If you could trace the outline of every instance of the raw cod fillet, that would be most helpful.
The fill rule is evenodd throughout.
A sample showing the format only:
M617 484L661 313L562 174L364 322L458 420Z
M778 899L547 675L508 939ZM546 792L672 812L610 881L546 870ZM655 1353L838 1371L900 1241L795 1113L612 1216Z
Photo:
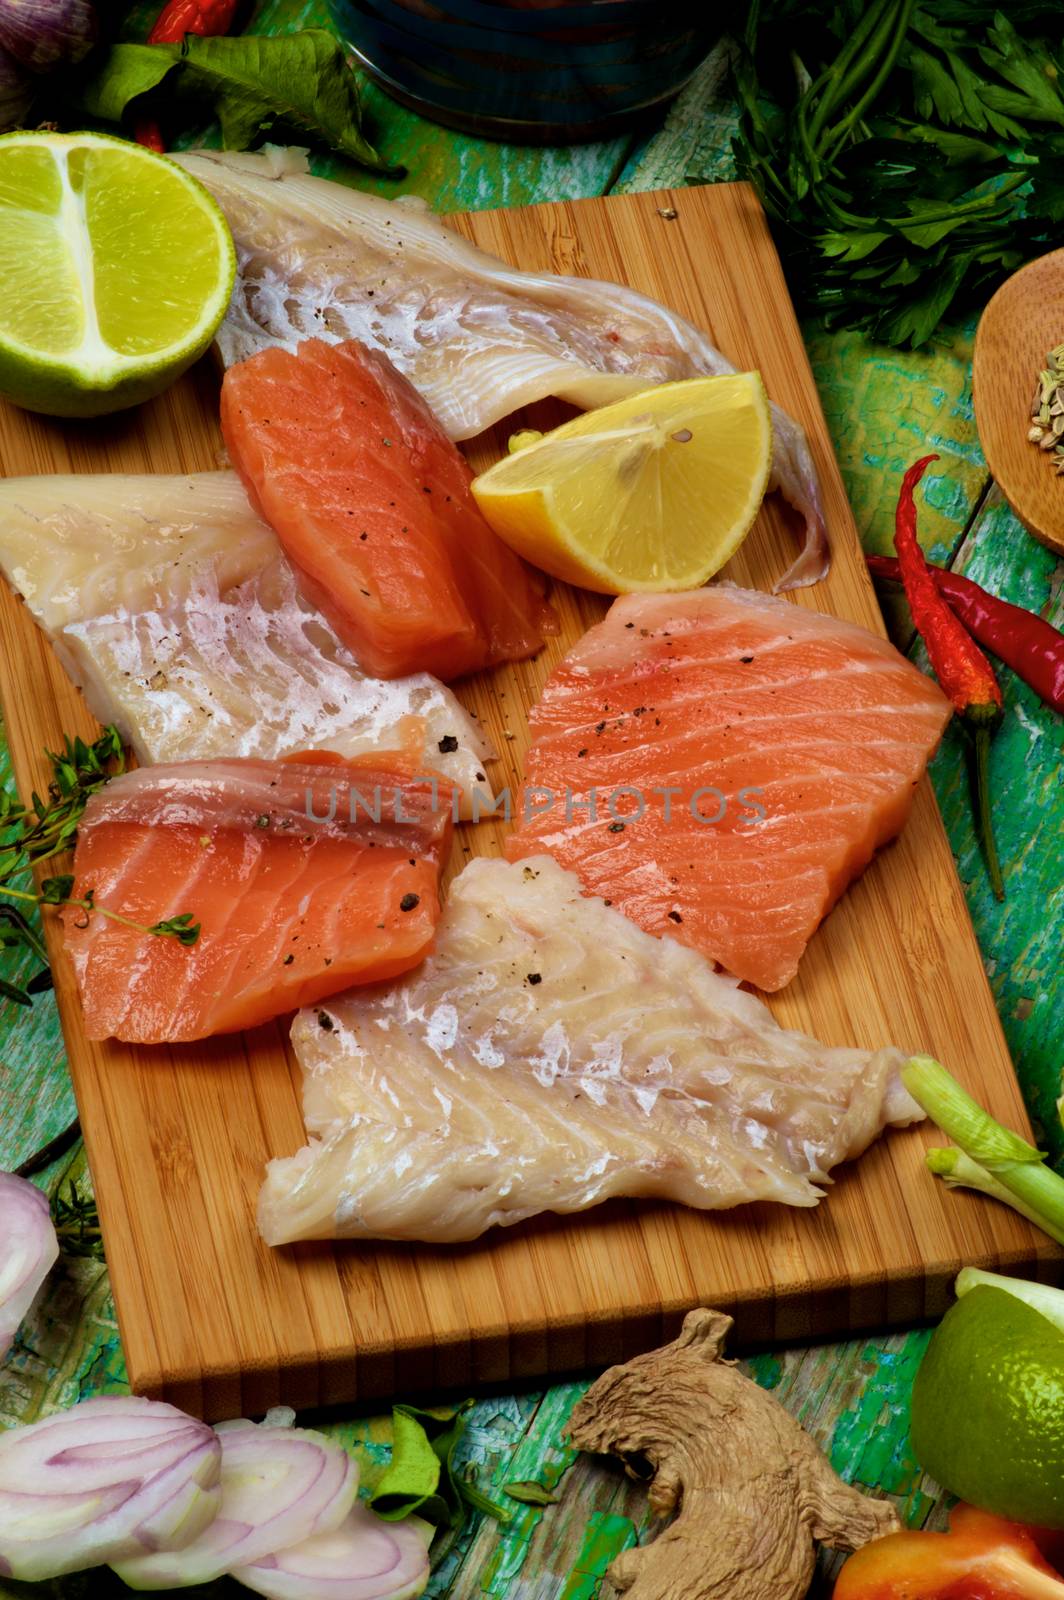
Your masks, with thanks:
M394 202L308 174L305 151L273 149L264 155L200 150L172 156L211 191L225 213L237 246L238 274L232 301L217 341L227 367L271 344L293 351L308 336L340 342L354 337L385 354L420 391L452 440L468 439L523 406L552 394L583 408L597 407L658 382L735 370L698 329L656 302L626 287L568 276L520 272L465 241L412 196ZM829 558L815 470L803 431L786 413L773 406L775 445L772 480L806 520L806 547L776 587L798 587L817 582L827 573Z
M904 1125L923 1116L900 1082L900 1052L830 1048L779 1026L761 1001L715 973L698 954L669 939L656 940L598 899L583 898L578 880L544 856L519 865L475 859L452 885L432 956L398 984L360 989L296 1018L291 1037L303 1071L304 1116L311 1143L292 1158L271 1161L259 1202L259 1228L269 1244L335 1236L451 1243L548 1211L576 1212L618 1195L675 1200L700 1209L721 1209L760 1199L812 1207L832 1167L861 1153L888 1124Z
M518 824L505 846L511 861L547 852L647 931L689 944L740 978L772 992L789 982L815 929L851 881L905 824L916 786L952 712L945 695L886 640L858 626L760 593L724 584L679 595L629 596L618 600L552 673L530 717L532 739Z
M74 966L89 1039L115 1038L144 1044L190 1040L250 1027L359 983L388 980L421 961L431 946L439 911L438 884L451 839L449 798L416 779L403 758L385 753L345 763L325 754L281 762L238 760L176 764L126 772L90 798L78 830L72 893L147 928L187 913L200 923L202 932L191 947L71 905L62 911L66 948Z
M469 794L476 788L489 793L482 764L492 753L475 724L449 690L426 673L387 683L368 676L303 594L274 534L253 510L235 472L188 475L33 477L0 481L0 567L50 637L67 672L83 688L89 708L103 724L114 722L142 764L233 756L269 759L300 749L327 748L344 757L400 747Z
M522 561L493 533L472 497L470 468L412 385L382 355L352 340L339 345L308 339L294 353L270 348L227 370L222 388L221 423L226 445L251 497L278 536L310 596L363 665L386 680L424 670L448 680L491 665L533 656L557 622Z

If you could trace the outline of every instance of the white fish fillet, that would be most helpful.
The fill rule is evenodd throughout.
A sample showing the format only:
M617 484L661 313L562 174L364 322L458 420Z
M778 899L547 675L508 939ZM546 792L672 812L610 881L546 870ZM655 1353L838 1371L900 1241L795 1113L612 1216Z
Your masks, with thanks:
M269 1244L333 1236L455 1242L546 1211L575 1212L617 1195L667 1198L706 1210L758 1200L813 1206L832 1167L861 1153L888 1124L904 1125L924 1115L900 1083L900 1052L831 1048L778 1025L765 1005L683 945L647 935L600 899L582 898L577 878L543 856L519 864L477 859L456 879L439 925L435 953L398 984L369 986L297 1015L291 1036L304 1073L304 1116L311 1141L298 1155L270 1162L259 1204L259 1228Z
M100 722L116 724L143 764L244 755L268 760L297 749L327 749L346 757L387 748L404 748L470 793L490 794L482 766L491 749L451 691L427 673L389 682L367 677L321 615L304 599L273 531L255 514L235 473L217 472L188 476L121 476L33 477L0 481L0 567L25 600Z
M626 287L576 277L519 272L462 239L413 196L394 202L309 175L304 151L274 149L262 155L200 150L173 157L209 189L222 207L237 244L238 276L231 304L217 340L227 366L273 343L294 350L301 338L359 339L386 354L423 394L451 438L470 438L522 406L551 395L588 409L660 382L735 370L700 331L664 306ZM789 415L774 407L774 483L806 519L806 546L776 588L801 587L818 581L827 573L829 558L815 471L804 434Z

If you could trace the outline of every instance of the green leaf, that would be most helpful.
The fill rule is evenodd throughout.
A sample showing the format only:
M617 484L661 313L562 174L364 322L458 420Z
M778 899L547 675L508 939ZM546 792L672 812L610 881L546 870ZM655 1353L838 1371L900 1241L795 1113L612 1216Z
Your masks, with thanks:
M918 115L928 120L934 113L943 123L956 125L972 118L972 109L966 106L955 76L931 53L914 46L908 52L908 62L913 74L913 98ZM973 124L977 128L985 127L985 122L976 102L975 110L980 119Z
M981 58L1020 93L1008 100L1003 108L1029 118L1064 125L1064 104L1059 93L1057 68L1044 46L1035 42L1025 43L1010 20L999 11L987 35L992 44L980 48Z
M967 134L940 128L924 123L911 124L908 131L913 139L932 145L944 156L948 164L986 163L1000 161L1001 154L997 146L985 140L975 138Z
M179 65L180 47L176 45L151 45L121 43L89 56L94 72L77 86L76 97L80 107L90 115L103 121L120 122L130 102L156 89Z
M92 55L75 94L81 107L95 117L119 122L136 100L139 109L162 119L173 106L189 99L205 103L218 118L225 148L244 149L258 142L280 126L317 140L371 169L387 175L401 175L402 169L387 166L361 132L361 112L357 84L338 38L323 29L309 29L276 37L186 37L183 44L117 45Z
M914 348L926 342L947 311L955 296L971 260L970 255L958 253L946 258L941 269L933 278L925 293L902 306L886 325L892 343L901 344L908 343Z
M971 219L962 215L944 219L931 223L921 224L917 221L912 224L898 224L898 232L910 243L926 249L932 247L949 234L966 225Z
M838 258L846 263L863 259L888 239L889 235L885 232L878 232L871 230L862 233L855 230L850 232L831 232L821 235L817 241L825 256Z
M197 943L201 932L201 924L194 920L193 913L184 913L149 926L147 931L151 934L163 937L173 937L181 946L190 947Z
M559 1497L553 1494L544 1486L532 1480L521 1480L505 1483L502 1488L511 1498L523 1503L538 1506L545 1506L557 1503Z
M471 1398L456 1408L419 1408L403 1404L393 1407L393 1458L369 1503L371 1508L387 1520L397 1520L414 1512L430 1522L457 1530L462 1524L470 1508L493 1516L502 1523L510 1520L511 1514L460 1476L456 1468L456 1451L467 1426L467 1413L474 1403ZM430 1484L432 1470L427 1456L431 1453L436 1463L435 1482Z
M75 880L72 874L54 876L44 879L40 886L40 902L47 905L59 905L69 900Z
M369 1503L373 1511L386 1520L399 1520L414 1513L437 1525L451 1523L451 1509L446 1498L436 1492L441 1478L442 1462L429 1438L424 1425L408 1408L398 1406L393 1409L392 1430L392 1458Z
M274 38L190 38L186 40L186 76L193 75L196 88L209 90L221 127L224 146L243 149L270 131L278 121L314 136L367 167L387 174L399 171L386 165L361 133L361 113L357 84L337 37L321 28Z

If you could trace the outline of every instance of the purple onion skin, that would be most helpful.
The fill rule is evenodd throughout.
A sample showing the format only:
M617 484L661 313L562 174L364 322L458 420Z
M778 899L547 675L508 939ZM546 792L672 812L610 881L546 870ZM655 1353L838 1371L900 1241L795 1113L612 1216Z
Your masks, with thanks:
M0 48L6 51L28 72L40 74L77 63L87 54L96 41L98 29L96 12L91 0L0 0Z
M0 45L0 132L20 126L34 96L32 81L27 76L9 52Z

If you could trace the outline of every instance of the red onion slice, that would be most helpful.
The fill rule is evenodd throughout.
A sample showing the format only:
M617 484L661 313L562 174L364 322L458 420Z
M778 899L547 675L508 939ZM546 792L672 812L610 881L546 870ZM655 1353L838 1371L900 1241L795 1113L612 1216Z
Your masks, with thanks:
M360 1503L354 1507L340 1528L230 1572L239 1582L272 1600L411 1600L425 1589L430 1569L428 1550L433 1531L429 1524L414 1516L397 1523L384 1521Z
M29 1181L7 1173L0 1173L0 1361L8 1353L17 1331L60 1252L47 1197Z
M243 1419L220 1425L222 1500L216 1518L193 1543L177 1551L167 1551L114 1563L118 1575L135 1590L180 1587L213 1581L237 1566L246 1565L308 1539L313 1534L332 1532L347 1516L357 1497L358 1473L355 1461L342 1447L316 1432L278 1424L272 1415L260 1426Z
M167 1404L130 1396L100 1396L31 1425L0 1432L0 1575L32 1580L49 1578L195 1540L213 1519L219 1504L220 1442L211 1428Z

